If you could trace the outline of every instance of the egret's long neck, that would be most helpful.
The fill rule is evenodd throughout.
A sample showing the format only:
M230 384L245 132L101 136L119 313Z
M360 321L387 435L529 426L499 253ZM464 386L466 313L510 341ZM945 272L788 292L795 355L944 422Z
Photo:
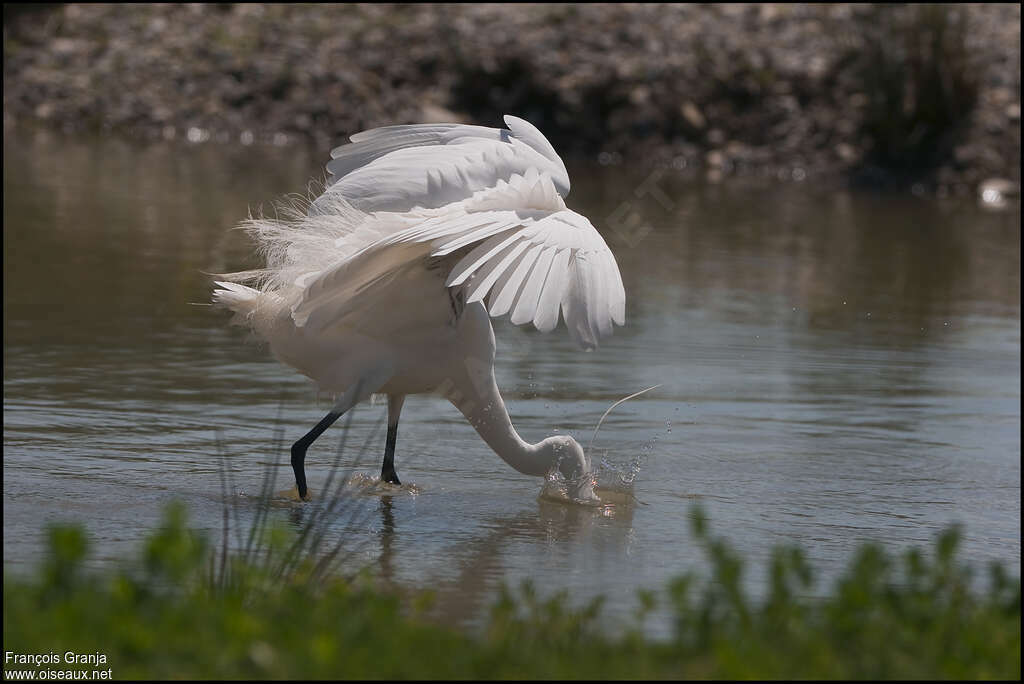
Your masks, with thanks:
M513 426L495 381L492 368L481 368L478 373L469 368L465 376L454 381L447 396L469 421L488 445L507 463L522 474L544 477L552 466L552 454L541 446L527 443L519 435Z

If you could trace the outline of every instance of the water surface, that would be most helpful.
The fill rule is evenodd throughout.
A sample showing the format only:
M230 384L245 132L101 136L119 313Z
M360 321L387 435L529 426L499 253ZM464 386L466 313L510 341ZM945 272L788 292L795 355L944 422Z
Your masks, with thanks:
M894 550L928 544L947 523L963 522L965 557L974 562L1004 561L1020 575L1020 207L992 214L967 201L875 196L815 188L815 183L707 185L668 172L654 177L622 168L575 165L569 205L602 229L620 264L627 293L627 324L594 354L576 351L562 328L547 336L497 321L499 383L516 427L531 442L558 431L587 443L600 413L625 394L660 382L661 388L616 408L602 428L598 445L618 465L638 459L637 505L603 513L538 500L540 480L521 476L495 457L455 409L440 397L411 397L402 416L397 472L419 492L366 495L359 514L336 521L333 532L349 544L351 564L368 565L387 581L438 590L444 620L473 623L501 585L531 577L542 591L568 588L576 601L605 593L609 618L629 618L636 588L660 589L670 577L704 565L687 523L691 505L702 504L712 523L752 564L747 580L757 593L772 545L802 543L827 587L860 541L875 538ZM94 538L94 565L133 551L171 499L186 501L194 525L219 535L222 506L218 442L234 484L226 498L252 514L263 475L275 463L274 428L296 440L330 408L330 400L208 306L209 273L255 264L243 233L228 230L249 212L322 176L322 157L305 149L88 141L8 130L4 143L4 569L28 569L40 553L43 524L54 519L82 521ZM343 465L348 472L378 474L385 406L366 404L354 414ZM306 464L312 488L325 480L342 432L340 423L312 448ZM279 490L290 484L290 468L278 467Z

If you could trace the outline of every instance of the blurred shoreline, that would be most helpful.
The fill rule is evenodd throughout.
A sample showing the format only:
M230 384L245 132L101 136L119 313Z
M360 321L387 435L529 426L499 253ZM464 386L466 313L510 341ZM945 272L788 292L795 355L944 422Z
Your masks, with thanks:
M19 125L42 126L74 134L105 133L141 139L284 144L305 139L327 150L358 130L389 124L456 120L495 126L506 112L535 122L564 157L672 168L715 181L735 177L841 181L853 185L949 195L972 193L997 180L1007 195L1020 192L1020 5L886 5L60 5L4 6L4 135Z

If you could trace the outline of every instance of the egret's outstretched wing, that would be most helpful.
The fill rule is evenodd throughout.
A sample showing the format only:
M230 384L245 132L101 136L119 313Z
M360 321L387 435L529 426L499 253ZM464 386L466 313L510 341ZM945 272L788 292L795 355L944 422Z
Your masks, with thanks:
M595 348L600 337L611 333L613 323L624 325L625 296L617 265L604 240L586 218L566 208L551 176L532 167L522 174L514 174L463 200L438 209L415 212L376 214L368 220L393 222L389 235L335 266L313 275L303 283L302 298L292 310L295 323L315 330L344 322L375 303L374 291L393 282L402 269L427 260L447 270L446 286L464 288L467 303L486 299L491 316L509 315L514 324L532 323L541 331L550 331L563 316L572 338L584 348Z
M431 124L392 126L365 131L351 136L351 143L334 149L327 168L333 177L323 196L337 193L359 210L370 212L380 211L403 212L418 208L436 208L471 197L475 192L492 187L500 180L509 180L513 174L523 175L531 168L548 174L560 194L566 197L570 186L567 171L554 149L540 131L524 120L509 115L504 117L508 130L458 124ZM323 203L318 200L311 205L311 212L321 211Z

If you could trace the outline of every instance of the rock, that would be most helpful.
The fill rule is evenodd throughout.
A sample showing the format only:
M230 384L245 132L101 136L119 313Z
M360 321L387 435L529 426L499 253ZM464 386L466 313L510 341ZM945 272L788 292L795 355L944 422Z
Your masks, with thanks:
M56 55L64 56L71 55L80 49L79 41L70 38L60 37L53 40L50 47L51 51Z
M1019 187L1010 180L1003 178L989 178L978 184L978 201L981 206L988 209L1001 210L1009 206L1011 198L1019 195Z
M836 155L843 161L848 163L856 161L860 156L856 149L850 144L844 142L836 145L835 148Z
M725 165L726 158L725 153L719 149L709 150L705 156L705 161L707 165L713 168L720 168Z
M650 99L651 91L649 87L645 85L641 85L634 88L633 89L630 94L630 101L635 105L643 105Z
M870 98L866 94L859 92L849 95L847 102L850 107L855 109L864 107L870 102Z
M698 130L703 130L706 124L705 118L696 105L690 101L686 101L681 105L680 110L683 117L692 127Z

